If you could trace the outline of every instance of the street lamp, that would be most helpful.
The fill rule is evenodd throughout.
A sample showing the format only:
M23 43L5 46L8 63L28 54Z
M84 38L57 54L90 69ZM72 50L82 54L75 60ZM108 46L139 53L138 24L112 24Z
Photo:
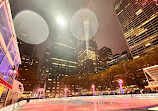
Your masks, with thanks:
M95 85L93 83L92 86L91 86L93 90L93 95L95 95Z
M41 97L41 93L42 95L43 88L40 88L38 89L39 93L39 100Z
M118 81L120 87L121 93L122 94L124 94L122 86L123 82L122 78L121 80L120 78Z
M65 87L64 89L65 93L65 97L67 97L67 94L68 88Z
M18 73L17 70L10 70L10 73L15 74L17 76Z
M17 76L18 75L18 71L16 70L15 66L12 66L11 70L10 68L10 73L15 74Z

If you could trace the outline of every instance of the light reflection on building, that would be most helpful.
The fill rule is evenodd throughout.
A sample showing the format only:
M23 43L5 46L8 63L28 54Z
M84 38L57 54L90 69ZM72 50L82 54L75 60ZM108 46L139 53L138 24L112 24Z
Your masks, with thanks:
M90 39L89 38L89 42L88 51L86 45L86 40L78 40L78 48L77 46L78 54L78 68L79 74L92 74L97 72L99 62L97 50L97 45L94 37Z
M132 57L135 58L139 57L139 56L144 54L154 48L158 46L158 7L155 1L153 0L147 0L144 4L144 0L117 0L116 3L114 3L115 10L123 30L124 36L130 51Z

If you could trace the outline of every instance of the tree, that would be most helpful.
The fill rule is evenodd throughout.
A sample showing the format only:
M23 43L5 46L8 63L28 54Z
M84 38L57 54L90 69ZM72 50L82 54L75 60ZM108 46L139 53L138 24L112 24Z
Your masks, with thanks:
M145 55L141 56L140 57L136 59L123 61L116 65L111 66L108 70L103 70L103 71L96 74L86 75L86 74L81 76L77 75L75 75L63 78L64 83L68 85L76 84L77 85L85 89L90 89L92 84L95 84L95 86L101 86L100 90L104 90L107 88L116 89L118 86L117 80L119 79L123 79L125 87L126 86L132 85L134 84L141 88L144 88L145 85L143 80L145 80L146 79L144 74L143 72L143 68L151 66L158 64L158 56L157 58L158 52L158 48L157 48L153 50L152 50Z

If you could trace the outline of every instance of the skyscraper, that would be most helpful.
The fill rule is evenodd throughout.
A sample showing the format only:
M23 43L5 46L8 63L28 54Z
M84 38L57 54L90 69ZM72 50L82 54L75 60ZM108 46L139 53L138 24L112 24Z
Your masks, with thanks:
M139 56L144 54L154 48L158 46L158 9L157 2L154 0L118 0L114 3L114 7L119 20L123 31L124 35L126 41L130 52L132 57L135 58L139 57Z
M112 59L112 52L110 48L104 46L104 47L99 50L98 51L100 61L101 59L102 65L105 65L107 61L111 61Z
M34 87L35 89L36 83L38 81L35 81L37 77L38 62L39 62L38 58L36 57L34 57L26 55L22 55L22 61L21 59L22 64L19 66L19 70L18 73L19 71L19 76L17 78L23 85L24 86L24 90L27 91L33 91Z
M76 45L76 38L72 37L70 37L70 38L62 42L53 42L51 48L46 50L45 53L43 61L43 64L41 70L41 74L46 81L45 80L46 86L46 94L49 95L49 94L53 96L63 96L64 94L64 89L66 86L62 83L61 82L62 77L68 76L72 74L76 74L77 72L77 62Z
M97 67L99 61L98 56L97 49L97 45L94 37L90 39L88 39L88 48L86 45L87 40L78 40L78 48L77 46L78 54L78 68L79 74L91 74L96 73L98 68Z
M43 58L42 63L40 67L40 73L39 77L41 81L40 83L40 87L44 87L45 84L47 80L45 80L49 78L47 76L51 74L49 71L51 69L52 69L50 65L52 64L50 62L51 58L50 53L50 49L46 48L48 49L45 49L44 55Z
M19 76L17 77L17 81L18 79L23 85L24 83L24 90L27 91L33 91L33 90L36 86L35 80L37 80L38 76L38 72L39 58L35 56L38 56L36 55L37 51L35 48L35 45L34 44L30 44L26 43L19 39L18 38L18 42L21 58L22 58L21 60L22 64L19 67ZM29 78L29 76L32 77L33 78ZM29 72L29 75L28 74Z

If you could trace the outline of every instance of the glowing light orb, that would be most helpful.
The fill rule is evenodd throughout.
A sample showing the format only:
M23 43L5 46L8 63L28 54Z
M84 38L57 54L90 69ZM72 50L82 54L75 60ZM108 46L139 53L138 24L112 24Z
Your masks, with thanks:
M57 22L62 26L64 26L66 23L66 21L64 20L65 19L60 16L57 17Z
M87 9L80 9L82 10L78 10L73 16L71 20L70 27L72 33L76 38L81 40L88 39L89 39L95 36L96 33L98 28L98 21L96 15L91 11Z
M17 72L16 70L13 71L15 75Z
M94 89L95 87L93 83L91 87Z
M68 90L68 88L64 88L64 91L67 92Z
M120 79L117 81L122 84L124 82L122 81L124 80Z
M24 11L23 11L17 14L15 18L14 19L15 30L18 38L23 41L30 44L39 44L43 42L48 38L49 32L49 28L45 20L38 14L32 11L26 10Z

